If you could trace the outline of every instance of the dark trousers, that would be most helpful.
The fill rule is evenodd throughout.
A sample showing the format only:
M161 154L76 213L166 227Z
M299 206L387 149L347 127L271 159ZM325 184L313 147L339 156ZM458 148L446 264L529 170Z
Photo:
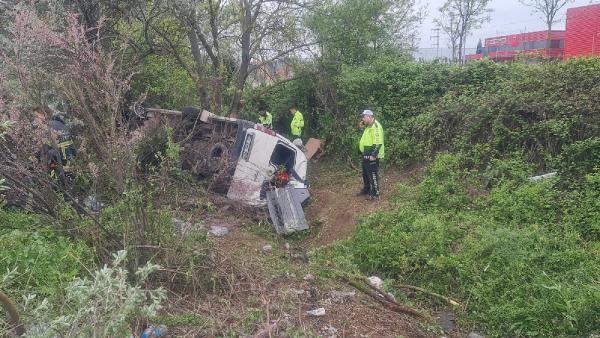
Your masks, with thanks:
M376 161L371 161L367 159L362 159L362 168L363 182L364 186L362 191L372 196L379 196L379 180L378 173L379 163L379 159L374 160Z

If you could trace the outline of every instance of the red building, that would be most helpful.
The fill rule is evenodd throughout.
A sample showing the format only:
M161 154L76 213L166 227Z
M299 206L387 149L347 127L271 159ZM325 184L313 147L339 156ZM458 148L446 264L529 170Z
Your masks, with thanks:
M485 57L498 61L510 61L520 54L529 54L542 57L558 58L562 59L576 56L595 55L600 55L600 4L567 9L566 31L550 31L550 49L547 49L548 31L543 31L493 37L485 39L484 47L475 54L464 56L468 61Z
M465 56L467 60L479 59L485 57L498 61L508 61L513 60L519 54L530 54L544 57L548 56L547 41L548 35L548 31L534 32L494 37L485 39L485 43L483 48L479 53ZM549 52L549 56L555 58L562 58L564 50L565 36L565 31L550 31L551 44Z
M565 48L565 57L568 58L576 56L595 55L600 55L600 4L581 7L567 9Z

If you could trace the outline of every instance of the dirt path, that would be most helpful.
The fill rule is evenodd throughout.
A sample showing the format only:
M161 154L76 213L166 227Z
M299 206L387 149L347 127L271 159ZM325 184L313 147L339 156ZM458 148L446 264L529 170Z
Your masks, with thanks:
M305 258L307 250L350 237L356 229L357 218L382 209L387 211L392 205L390 200L394 194L393 187L399 182L413 182L419 170L404 172L386 170L381 173L382 195L377 201L365 201L364 197L355 196L362 186L361 172L344 168L338 170L330 163L311 164L310 180L312 201L307 209L307 216L312 227L310 234L306 239L288 239L277 236L267 218L266 212L242 206L222 197L211 196L216 212L203 220L206 225L217 225L229 229L226 235L212 238L215 247L211 260L213 274L211 287L215 290L204 295L202 299L181 298L171 303L167 312L196 320L204 325L182 323L174 328L176 335L184 337L212 336L309 337L434 337L429 323L391 311L345 282L334 278L319 277L320 266L311 265ZM326 315L315 317L306 312L323 307ZM335 296L341 293L351 296Z
M286 248L281 238L265 238L262 231L271 229L265 225L266 229L262 227L242 228L233 228L229 235L214 239L219 249L220 257L224 257L218 268L227 271L227 282L232 288L223 295L210 295L204 303L196 307L198 313L209 318L220 325L206 330L191 329L185 332L184 336L217 336L228 330L238 334L243 330L248 330L244 336L267 337L401 337L428 338L436 336L427 331L431 326L410 316L391 311L351 286L339 280L323 278L312 275L314 267L295 257L295 252L293 244L291 249ZM306 312L318 308L325 308L325 315L317 317L310 315ZM248 325L248 314L257 310L261 315ZM276 323L280 321L284 325L274 326L270 334L263 331L270 326L266 323ZM216 305L223 306L227 303L227 310L209 310ZM272 245L273 249L267 253L262 249L264 245ZM336 293L348 294L350 296L337 296ZM273 317L269 321L267 314Z
M362 179L361 172L357 170L331 170L331 164L319 164L313 165L310 175L311 189L311 202L307 210L307 218L319 228L314 231L315 235L307 241L307 245L312 248L326 245L335 241L345 239L354 233L359 218L377 211L389 209L396 184L400 182L412 183L419 176L421 171L420 167L416 167L404 172L393 169L382 170L380 175L381 185L381 195L379 199L367 202L363 196L355 196L362 188Z

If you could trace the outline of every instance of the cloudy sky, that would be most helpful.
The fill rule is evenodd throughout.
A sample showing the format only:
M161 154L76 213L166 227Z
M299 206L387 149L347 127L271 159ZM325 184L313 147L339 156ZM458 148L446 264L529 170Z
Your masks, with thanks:
M483 24L482 28L474 31L467 41L467 48L475 48L479 39L483 40L487 37L512 34L528 31L537 31L545 29L545 24L538 14L531 14L531 8L523 6L518 0L491 0L490 7L494 10L491 14L491 21ZM440 16L438 9L444 4L446 0L429 0L431 1L420 0L422 5L427 6L427 14L420 28L420 42L419 46L422 48L431 48L435 46L435 39L431 38L436 33L432 30L436 27L433 20ZM556 29L564 29L565 21L566 8L582 6L600 3L600 0L575 0L564 8L556 15L560 22L554 24ZM447 40L441 32L440 43L440 48L447 48Z

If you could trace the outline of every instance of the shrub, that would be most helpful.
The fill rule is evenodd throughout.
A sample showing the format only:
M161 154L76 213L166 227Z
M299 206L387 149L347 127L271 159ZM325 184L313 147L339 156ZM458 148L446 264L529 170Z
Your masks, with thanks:
M418 201L423 207L456 208L464 207L471 203L471 198L469 195L469 189L478 187L474 177L469 171L463 169L463 156L446 153L439 153L435 161L429 166L425 177L419 186L419 192Z
M522 185L508 184L504 184L492 189L488 198L481 202L486 206L482 209L485 210L488 216L493 218L498 222L505 225L524 226L547 224L551 224L560 220L561 212L561 192L557 190L553 187L555 181L551 180L528 183Z
M565 336L586 336L597 332L596 319L600 314L600 289L596 280L600 273L600 262L597 258L597 190L599 181L596 174L588 175L588 189L562 198L555 181L523 182L520 169L516 170L518 179L511 180L504 176L490 192L465 204L460 194L456 195L455 187L462 191L458 182L464 173L460 165L460 156L441 154L427 171L423 182L413 188L402 184L397 191L396 209L390 212L379 212L361 220L354 237L316 254L318 261L332 263L348 271L357 269L366 274L377 274L404 284L413 284L457 299L468 305L464 315L466 320L482 325L487 334L494 337ZM582 235L591 243L583 242Z
M144 59L139 71L132 79L130 95L133 99L144 95L147 103L151 106L177 110L187 106L192 106L197 104L196 95L196 88L193 80L186 70L177 64L174 58L170 57L154 55L150 55Z
M61 235L43 224L37 217L8 211L0 209L0 248L0 273L14 272L8 286L11 294L16 300L29 293L35 293L54 301L62 296L64 288L73 278L83 276L89 268L94 267L93 251L83 243Z
M566 146L560 154L557 165L561 176L566 180L565 184L570 185L580 183L585 176L586 175L592 173L593 169L600 163L600 137L595 137L575 142Z
M520 155L513 157L509 157L502 159L499 158L495 159L491 159L485 169L481 173L483 183L486 188L490 188L499 185L510 182L518 184L526 182L528 178L534 170L533 166L522 159Z
M517 153L521 159L534 165L535 172L543 172L558 169L571 152L568 147L575 142L584 142L580 147L594 147L592 139L600 133L598 122L600 114L598 99L600 92L600 58L572 59L565 62L521 63L497 64L490 61L472 62L463 67L438 64L415 63L404 58L384 56L359 65L342 66L338 72L325 71L327 67L317 64L306 64L301 76L290 82L261 90L270 102L288 102L300 99L310 113L311 132L327 141L327 152L353 160L360 131L356 127L359 112L366 107L373 108L384 127L388 157L386 162L402 165L431 158L439 151L460 151L471 158L474 165L484 168L493 160L503 160ZM585 153L589 158L593 162L593 152Z
M148 318L156 315L161 303L166 297L165 291L161 288L154 290L146 290L142 287L151 273L157 269L157 265L147 264L136 271L136 283L130 285L130 279L134 276L129 276L126 269L122 265L126 257L126 251L121 251L114 255L114 261L111 267L105 266L94 273L92 279L84 278L77 278L71 281L65 292L64 304L53 304L45 300L30 309L26 305L27 337L36 337L59 336L71 337L88 336L119 337L130 336L133 328L129 326L141 316ZM27 300L33 300L36 296L29 296Z
M569 224L575 227L582 237L586 240L600 244L600 168L597 167L594 171L586 176L585 184L582 189L573 191L564 198L565 204L566 214L564 218L565 223Z

